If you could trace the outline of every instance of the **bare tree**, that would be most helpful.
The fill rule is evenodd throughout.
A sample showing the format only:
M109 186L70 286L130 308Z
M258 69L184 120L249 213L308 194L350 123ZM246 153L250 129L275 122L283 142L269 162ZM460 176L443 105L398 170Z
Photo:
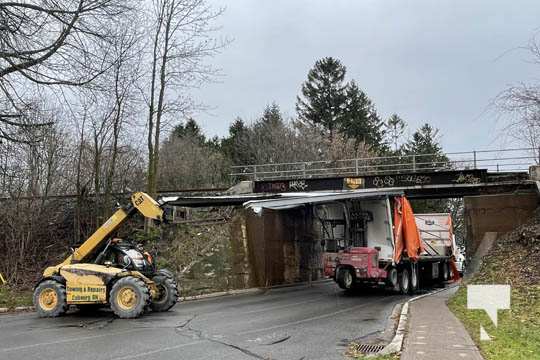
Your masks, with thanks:
M33 99L42 97L44 89L53 86L76 86L87 85L113 65L116 60L108 51L111 47L111 39L115 36L109 30L116 21L130 10L130 1L116 0L19 0L0 2L0 138L15 141L19 140L16 133L23 128L50 125L44 121L31 122L26 115L28 109L35 110L31 103Z
M156 196L160 153L160 146L161 134L165 126L165 120L167 116L179 118L194 108L193 102L186 93L186 89L210 80L216 74L216 70L204 62L206 58L215 54L227 43L211 37L216 28L212 26L213 21L222 14L222 9L215 10L203 0L153 0L150 15L153 20L152 26L149 31L152 35L150 57L150 69L147 100L148 110L148 136L147 140L148 154L147 189L151 195Z
M540 148L540 83L522 83L509 87L498 96L497 101L500 109L514 117L510 122L503 130L506 136L510 136L512 139L525 144L529 147L536 149ZM533 63L540 65L540 41L533 37L526 48L530 55Z

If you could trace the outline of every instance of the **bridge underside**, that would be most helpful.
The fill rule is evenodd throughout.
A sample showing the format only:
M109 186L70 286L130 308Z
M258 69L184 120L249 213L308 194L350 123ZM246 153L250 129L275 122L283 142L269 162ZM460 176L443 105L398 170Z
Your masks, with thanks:
M382 190L399 191L411 198L452 198L470 196L501 194L509 194L517 192L537 192L537 182L529 180L529 175L524 172L502 173L490 173L486 170L476 169L471 170L429 172L421 172L398 174L384 174L365 176L302 179L286 180L271 180L255 181L253 187L253 193L278 193L324 191L349 191L353 190L376 191Z

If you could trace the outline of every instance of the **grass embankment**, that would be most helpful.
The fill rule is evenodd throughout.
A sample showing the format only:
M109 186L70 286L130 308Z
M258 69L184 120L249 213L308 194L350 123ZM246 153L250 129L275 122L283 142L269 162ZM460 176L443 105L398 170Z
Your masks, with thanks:
M20 306L32 306L32 291L17 291L12 289L5 285L1 285L0 288L0 308L14 308Z
M466 283L461 287L449 303L449 307L463 323L480 350L486 360L540 359L540 215L537 211L537 216L527 224L499 239L490 252L484 259L479 272L467 284L506 284L511 285L511 309L498 311L498 327L494 326L484 310L467 310L466 289ZM480 341L480 324L485 328L492 341Z

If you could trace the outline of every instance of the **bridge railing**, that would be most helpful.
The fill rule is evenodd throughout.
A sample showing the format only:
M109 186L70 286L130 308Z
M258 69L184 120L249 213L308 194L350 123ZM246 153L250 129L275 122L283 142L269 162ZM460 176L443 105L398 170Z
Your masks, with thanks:
M357 158L332 160L322 160L298 162L239 165L232 166L230 176L238 180L267 180L343 176L370 175L395 173L472 169L486 169L493 172L527 171L529 166L540 163L540 148L515 148L512 149L486 150L446 153L444 157L439 154L414 154L394 156Z

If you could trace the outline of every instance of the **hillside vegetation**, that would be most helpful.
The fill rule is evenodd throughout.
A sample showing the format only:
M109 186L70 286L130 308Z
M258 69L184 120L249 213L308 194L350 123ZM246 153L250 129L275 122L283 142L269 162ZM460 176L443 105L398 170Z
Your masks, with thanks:
M463 323L480 349L485 359L490 360L532 359L540 358L540 209L535 214L529 221L512 232L500 237L488 255L483 259L483 263L478 273L474 275L468 284L506 284L511 285L511 309L498 311L498 327L494 325L483 310L467 310L466 289L466 284L460 288L449 304L450 308ZM480 325L483 325L492 341L480 341Z

